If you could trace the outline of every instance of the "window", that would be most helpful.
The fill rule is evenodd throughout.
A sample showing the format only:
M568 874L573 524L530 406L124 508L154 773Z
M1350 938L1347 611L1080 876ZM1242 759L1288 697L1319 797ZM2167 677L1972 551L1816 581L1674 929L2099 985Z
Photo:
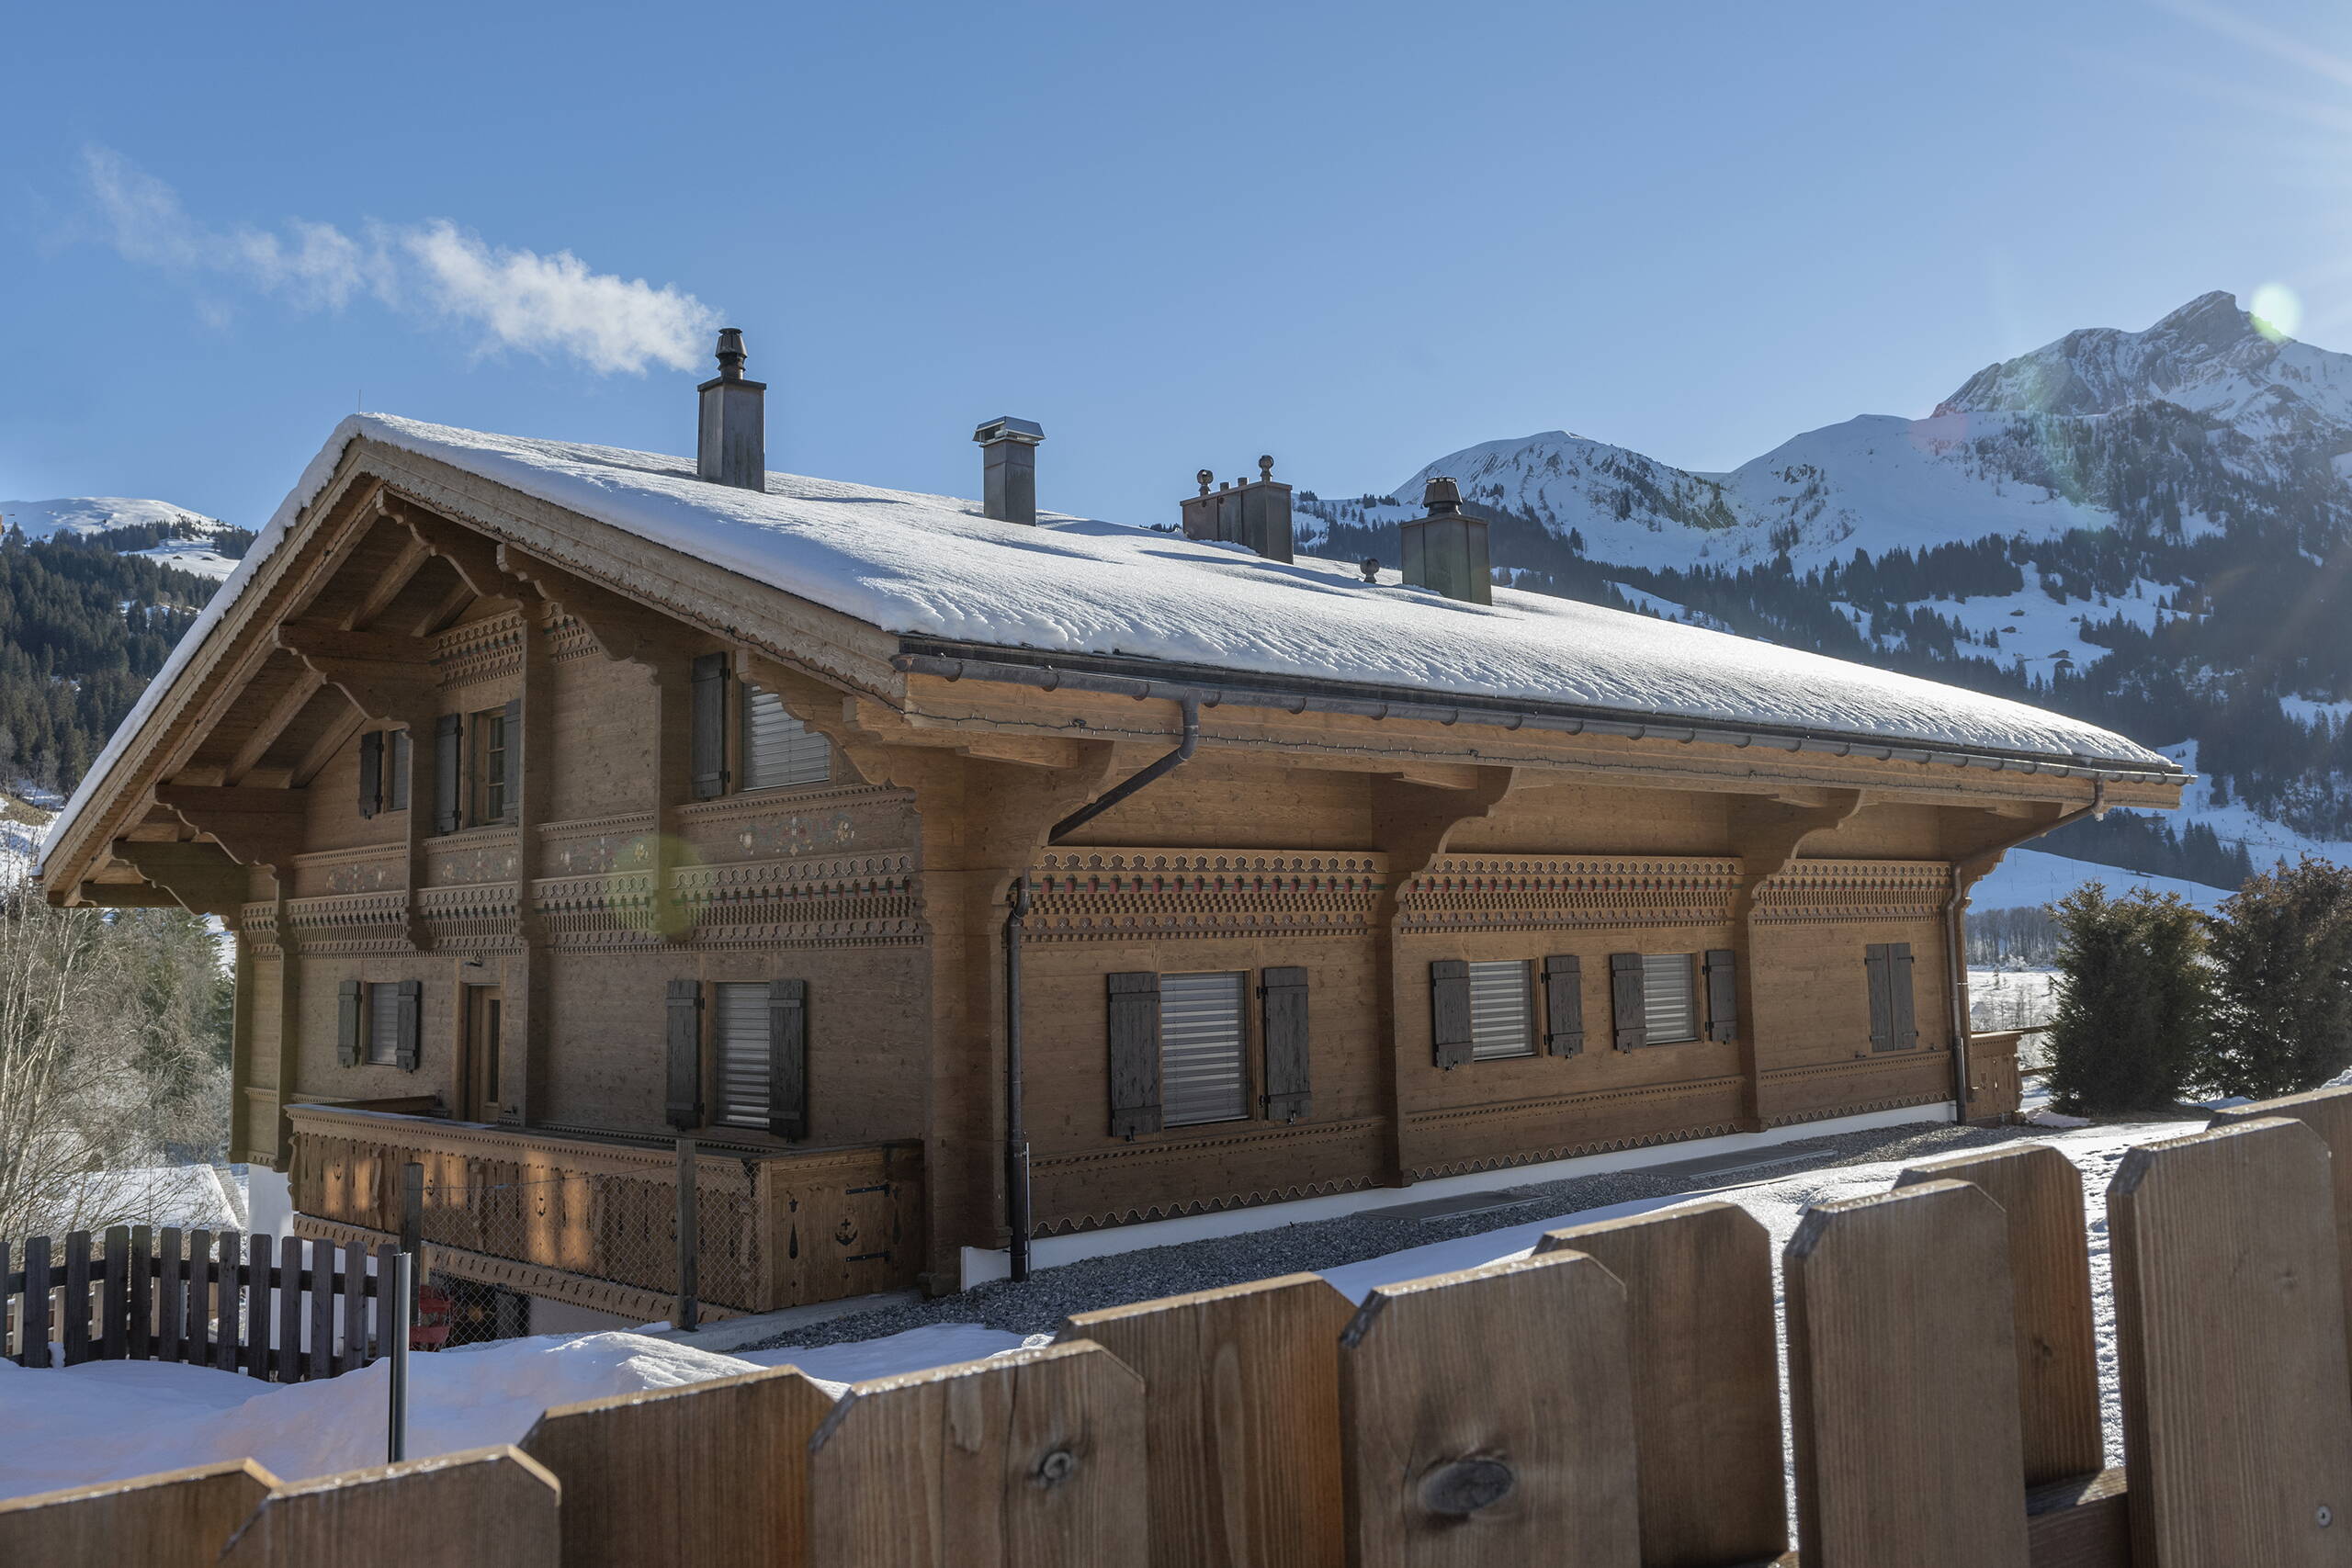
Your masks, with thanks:
M1531 964L1526 961L1474 961L1468 964L1472 1061L1534 1055Z
M510 739L507 712L503 707L477 713L474 716L474 822L492 823L504 820L510 807L508 754Z
M400 983L373 983L368 987L368 1023L366 1060L369 1065L400 1066Z
M764 983L720 983L715 986L716 1122L767 1130L771 1121L771 1062L770 985Z
M1162 1125L1193 1124L1241 1119L1249 1114L1247 1075L1245 1071L1245 973L1169 974L1159 977L1160 1063Z
M1699 1036L1692 953L1643 954L1642 959L1642 1010L1648 1045L1695 1041Z
M741 789L749 790L826 783L831 777L830 742L786 712L779 696L747 682L741 683Z

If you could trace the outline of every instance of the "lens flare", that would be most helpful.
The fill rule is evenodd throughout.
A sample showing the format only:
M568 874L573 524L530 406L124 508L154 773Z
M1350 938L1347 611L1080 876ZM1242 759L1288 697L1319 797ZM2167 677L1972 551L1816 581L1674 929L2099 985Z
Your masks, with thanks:
M2267 283L2256 288L2252 299L2249 312L2256 329L2274 343L2290 338L2300 329L2302 317L2302 305L2298 296L2283 284Z

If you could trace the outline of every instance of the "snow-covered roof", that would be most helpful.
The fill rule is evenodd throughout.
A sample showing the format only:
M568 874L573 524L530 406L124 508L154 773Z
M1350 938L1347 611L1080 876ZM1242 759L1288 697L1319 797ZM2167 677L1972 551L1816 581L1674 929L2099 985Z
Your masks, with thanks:
M898 634L1047 654L1150 660L1249 675L1593 708L1636 716L1844 735L1865 740L2177 772L2165 757L2098 727L2005 699L1734 636L1545 595L1498 588L1486 607L1402 586L1392 570L1367 585L1352 565L1306 558L1277 564L1242 549L1102 521L1043 513L1035 527L987 520L977 502L771 472L765 493L700 481L691 460L589 445L480 433L374 413L346 417L94 765L51 840L59 843L124 746L307 505L328 484L348 443L360 437L442 463Z

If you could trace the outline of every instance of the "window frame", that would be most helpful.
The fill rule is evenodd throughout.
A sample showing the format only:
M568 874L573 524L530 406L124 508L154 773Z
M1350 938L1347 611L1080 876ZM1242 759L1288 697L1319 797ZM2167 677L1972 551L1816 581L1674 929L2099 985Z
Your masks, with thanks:
M775 1092L774 1062L767 1057L773 1047L770 1008L774 998L774 982L767 980L715 980L708 983L709 992L704 1033L708 1060L708 1083L704 1117L706 1126L736 1134L770 1132ZM755 1039L751 1048L762 1057L762 1093L755 1109L739 1120L731 1110L727 1070L729 993L752 990L759 993L754 1013Z
M1262 1075L1259 1065L1261 1021L1252 1017L1256 1010L1250 1006L1256 969L1158 971L1159 1098L1161 1132L1181 1128L1211 1128L1262 1119L1259 1093ZM1237 1114L1179 1119L1170 1110L1169 1000L1170 980L1229 977L1234 985L1236 1088L1239 1109Z
M1541 1055L1537 1003L1534 992L1535 966L1533 960L1522 958L1465 961L1469 988L1469 1013L1472 1036L1470 1063L1518 1060ZM1491 972L1507 967L1517 969L1521 1027L1520 1046L1506 1050L1482 1050L1477 1038L1481 1023L1480 987L1481 971Z
M1699 1043L1706 1037L1701 1006L1700 953L1640 953L1642 961L1645 1047ZM1662 1038L1650 1029L1649 1021L1652 1016L1654 961L1680 960L1688 1033Z
M748 678L736 677L732 682L736 689L733 701L727 703L729 784L720 797L754 793L763 794L831 786L835 781L837 750L829 739L793 714L780 694L772 692ZM752 706L761 697L773 700L785 717L805 733L815 738L824 748L824 775L816 779L791 780L771 784L752 784Z
M469 716L469 751L462 759L467 775L470 826L487 826L511 821L516 803L506 799L507 755L513 738L507 735L506 706L503 704L485 709L475 710Z
M362 984L361 1046L358 1066L399 1067L399 993L401 981L367 981Z

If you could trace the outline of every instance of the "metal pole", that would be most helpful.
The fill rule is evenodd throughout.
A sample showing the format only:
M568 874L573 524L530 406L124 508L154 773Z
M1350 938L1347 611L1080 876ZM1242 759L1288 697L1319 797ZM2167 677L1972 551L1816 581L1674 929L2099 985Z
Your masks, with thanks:
M1029 1151L1024 1117L1021 942L1031 897L1026 874L1014 880L1004 933L1006 1061L1006 1128L1005 1169L1011 1279L1023 1283L1030 1278L1032 1214Z
M681 1135L677 1141L677 1267L678 1291L675 1320L678 1329L692 1331L698 1327L698 1208L696 1145L692 1135Z
M403 1165L401 1223L399 1244L401 1254L411 1259L408 1276L409 1282L403 1292L405 1310L413 1314L416 1304L416 1290L421 1255L424 1168L420 1162L411 1161Z
M406 1456L408 1418L408 1361L413 1319L413 1258L405 1251L394 1255L390 1293L391 1329L390 1349L388 1462L400 1463Z

